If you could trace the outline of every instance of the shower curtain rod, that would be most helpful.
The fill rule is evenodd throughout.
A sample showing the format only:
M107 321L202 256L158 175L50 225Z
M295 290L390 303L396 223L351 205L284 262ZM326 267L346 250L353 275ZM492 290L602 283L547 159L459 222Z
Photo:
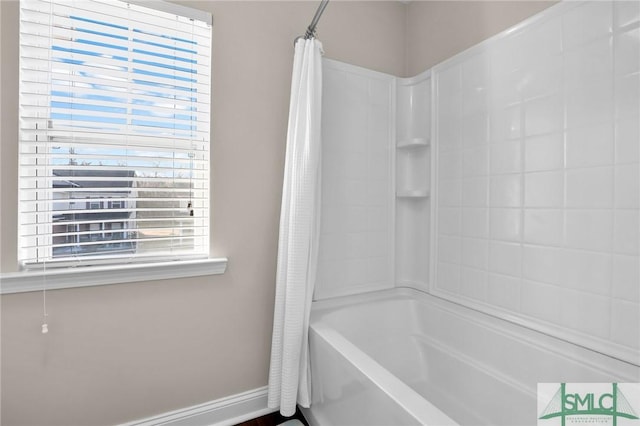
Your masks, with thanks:
M318 7L311 23L308 27L304 36L297 37L295 41L296 41L300 38L309 39L315 36L316 27L324 10L328 4L329 0L322 0L320 5Z

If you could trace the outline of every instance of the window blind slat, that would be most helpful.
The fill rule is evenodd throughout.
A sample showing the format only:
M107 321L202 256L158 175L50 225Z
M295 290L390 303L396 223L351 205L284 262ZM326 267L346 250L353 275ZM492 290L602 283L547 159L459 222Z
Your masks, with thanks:
M115 262L124 264L143 263L148 262L155 263L176 260L182 260L203 259L203 255L194 255L190 254L184 250L178 250L177 248L170 251L166 250L162 252L158 251L151 253L133 253L129 250L115 251L110 252L108 256L92 255L91 262L94 265L109 265ZM28 259L24 261L25 267L31 269L41 269L46 265L47 269L59 267L76 267L84 265L86 261L80 253L78 256L71 259L54 259L48 262L37 262L36 259Z
M27 266L49 261L60 265L109 261L110 257L121 262L124 255L135 259L156 254L178 253L184 257L204 257L208 254L209 185L210 69L211 28L207 23L135 4L109 0L22 0L20 19L20 205L20 260Z
M175 246L184 248L189 247L183 243L184 240L191 241L196 240L195 236L190 235L186 236L152 236L137 238L130 238L118 240L117 243L131 243L131 249L134 249L134 244L162 241L175 241L180 242ZM77 242L63 243L47 246L50 248L56 248L54 247L63 248L97 246L96 248L109 244L111 242L97 241L79 241ZM32 245L25 245L24 249L30 249L47 247L40 244L36 244Z
M84 203L88 200L85 198L50 198L42 199L38 198L38 199L20 201L20 210L27 213L35 210L35 204L39 202L42 203L68 203ZM185 191L184 196L180 197L160 197L146 198L138 197L136 201L143 202L157 202L165 204L170 203L183 203L186 201L192 201L192 204L196 204L201 198L190 197L189 192ZM103 198L91 198L92 201L97 200L107 203L117 203L121 201L128 201L130 197L117 197L118 193L114 191L115 196L106 196ZM129 209L122 207L112 207L108 209L110 213L125 212L133 211L133 209ZM67 211L68 209L63 210Z
M80 237L86 238L97 237L114 242L117 241L124 241L125 239L119 236L127 229L117 229L113 230L84 231L72 232L63 232L44 235L33 234L25 236L28 238L33 238L33 243L31 244L37 245L36 240L45 236L68 240ZM200 230L204 230L204 227L190 226L182 226L174 225L175 237L189 237L191 238L199 236L193 233ZM166 232L166 228L145 228L143 231L150 233L162 233ZM144 239L142 238L128 238L127 241L134 241Z
M121 155L79 154L74 155L66 154L55 154L51 156L51 161L60 163L62 161L70 162L72 156L78 163L88 162L100 165L106 168L118 165L127 166L130 159L137 164L143 164L138 167L150 167L162 170L167 169L189 169L198 168L202 169L207 162L206 160L196 159L192 160L179 158L153 157L133 157L125 154ZM24 153L21 164L27 166L35 164L37 159L39 158L37 154ZM146 164L154 164L152 165L144 165Z
M179 224L177 220L170 231L165 227L149 227L133 229L101 227L102 222L90 222L81 223L82 227L67 222L55 225L66 228L67 232L58 232L47 234L29 234L24 236L35 244L38 238L43 238L48 237L68 240L72 237L90 237L92 236L111 239L115 234L129 233L132 234L141 234L141 237L129 237L125 238L119 235L114 236L121 240L129 240L133 241L151 237L155 235L182 237L196 237L202 235L197 233L205 230L205 226L187 225ZM91 229L93 224L95 228L102 228L100 229ZM84 230L73 230L75 228ZM86 241L90 243L96 241Z
M53 129L47 131L47 135L53 146L74 146L79 145L101 147L105 148L112 147L146 150L152 149L156 149L160 152L165 152L170 149L175 149L174 146L180 146L184 140L181 138L165 139L160 139L143 135L130 133L120 134L120 138L116 139L107 137L111 136L88 129L79 130L72 133ZM37 135L42 136L42 132L36 130L34 126L21 128L21 143L26 147L33 147L38 145ZM208 151L206 148L207 143L205 138L206 134L203 133L202 139L198 140L192 139L188 141L195 153ZM183 146L181 151L176 150L176 152L188 151L189 147ZM27 119L25 122L20 124L29 124ZM47 120L40 120L46 124Z
M86 99L100 101L106 104L127 102L127 97L121 94L101 93L97 91L76 86L72 92L67 89L57 90L51 92L48 84L40 83L40 86L29 92L24 93L25 97L24 102L25 105L37 105L41 103L43 96L51 95L52 99L75 99L84 100ZM206 102L192 101L187 101L179 99L168 99L160 97L141 94L136 94L131 101L134 105L142 105L152 107L159 110L192 111L205 115L205 117L209 115L209 106ZM206 99L206 96L199 94L198 98ZM43 73L43 75L48 77L48 73ZM45 102L42 106L49 106ZM32 81L28 83L38 83Z
M25 226L29 229L23 234L26 236L43 236L52 235L52 233L42 232L36 232L37 222L34 221L30 222L25 222ZM134 220L136 224L144 224L144 226L151 226L150 224L157 222L166 223L166 218L147 218L141 219L137 218ZM86 219L77 218L77 220L72 220L65 222L65 225L84 225L94 223L94 221ZM193 220L194 226L198 222L197 226L205 230L209 227L205 224L201 224L194 219L190 217L182 219L186 219ZM121 222L119 219L103 219L99 221L104 224Z
M51 188L40 190L29 188L20 188L24 195L21 200L21 202L25 202L36 201L45 202L54 198L50 198L55 195L66 194L68 199L73 199L71 194L78 193L83 193L87 192L85 188L77 187L70 187L68 188L61 188L53 189ZM188 189L171 187L172 188L154 188L154 195L156 199L161 198L182 198L189 196L180 194L186 194L190 191ZM104 193L121 191L123 188L111 187L105 187L107 186L101 188ZM206 198L193 196L191 200L206 200Z

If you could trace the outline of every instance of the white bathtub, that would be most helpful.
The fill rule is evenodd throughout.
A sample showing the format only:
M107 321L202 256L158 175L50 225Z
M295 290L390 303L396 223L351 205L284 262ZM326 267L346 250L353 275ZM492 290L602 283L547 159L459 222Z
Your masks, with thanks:
M514 324L411 289L396 289L340 298L313 303L310 336L312 376L312 407L303 411L311 425L394 425L417 424L429 425L452 424L475 425L536 425L537 419L536 387L538 382L640 382L640 368Z

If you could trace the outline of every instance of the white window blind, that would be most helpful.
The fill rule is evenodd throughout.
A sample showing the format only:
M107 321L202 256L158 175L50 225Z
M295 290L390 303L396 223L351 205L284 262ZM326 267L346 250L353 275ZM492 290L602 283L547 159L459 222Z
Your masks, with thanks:
M209 244L209 168L211 27L209 22L116 0L21 0L20 23L20 236L19 259L25 266L82 264L207 257Z

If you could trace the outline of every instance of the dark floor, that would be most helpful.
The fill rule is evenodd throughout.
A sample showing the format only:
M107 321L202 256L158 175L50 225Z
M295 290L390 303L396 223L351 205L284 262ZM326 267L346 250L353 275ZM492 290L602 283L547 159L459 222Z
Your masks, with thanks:
M289 417L284 417L278 412L273 413L254 419L241 423L235 426L275 426L280 424L288 420L297 419L301 421L305 426L309 426L306 420L303 416L299 409L297 407L296 412L293 416Z

